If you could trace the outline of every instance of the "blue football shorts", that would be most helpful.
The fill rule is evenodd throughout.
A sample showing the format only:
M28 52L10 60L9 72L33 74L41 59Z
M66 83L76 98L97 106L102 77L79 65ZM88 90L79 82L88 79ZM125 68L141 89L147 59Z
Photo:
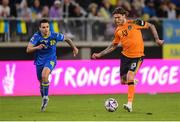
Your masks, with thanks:
M47 61L45 64L41 65L36 65L36 71L38 80L41 81L42 79L42 72L44 67L45 67L49 68L51 72L52 72L52 71L56 65L56 61Z

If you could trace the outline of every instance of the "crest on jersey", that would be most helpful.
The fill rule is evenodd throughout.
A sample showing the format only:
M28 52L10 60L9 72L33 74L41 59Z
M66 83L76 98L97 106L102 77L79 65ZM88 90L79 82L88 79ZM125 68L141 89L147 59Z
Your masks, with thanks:
M130 24L128 27L128 30L132 30L132 26Z

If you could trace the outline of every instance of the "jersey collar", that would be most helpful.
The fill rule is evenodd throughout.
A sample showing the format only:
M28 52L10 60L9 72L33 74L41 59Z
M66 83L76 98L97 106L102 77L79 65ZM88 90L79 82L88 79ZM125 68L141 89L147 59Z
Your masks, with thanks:
M43 38L46 39L51 36L51 30L48 36L42 36L41 31L40 33Z

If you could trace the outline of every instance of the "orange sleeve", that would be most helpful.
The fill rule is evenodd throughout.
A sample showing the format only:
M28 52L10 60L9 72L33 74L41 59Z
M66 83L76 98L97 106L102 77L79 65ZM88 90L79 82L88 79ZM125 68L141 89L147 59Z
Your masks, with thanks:
M120 36L118 34L119 31L115 31L114 36L113 42L111 43L115 44L119 44L120 42Z

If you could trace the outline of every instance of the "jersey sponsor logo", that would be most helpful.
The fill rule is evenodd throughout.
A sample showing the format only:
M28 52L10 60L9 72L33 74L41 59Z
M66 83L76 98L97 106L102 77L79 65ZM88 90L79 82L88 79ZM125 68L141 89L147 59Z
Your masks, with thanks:
M43 41L46 45L48 42L48 40L41 40L40 42L42 43Z

